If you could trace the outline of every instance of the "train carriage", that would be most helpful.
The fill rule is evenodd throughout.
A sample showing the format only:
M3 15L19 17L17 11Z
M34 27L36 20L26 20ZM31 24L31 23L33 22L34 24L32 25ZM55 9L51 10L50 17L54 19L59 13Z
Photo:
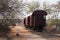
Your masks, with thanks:
M42 31L43 29L46 25L46 18L47 12L43 10L36 10L32 13L33 14L25 18L24 19L24 25L28 28L30 28L37 31Z

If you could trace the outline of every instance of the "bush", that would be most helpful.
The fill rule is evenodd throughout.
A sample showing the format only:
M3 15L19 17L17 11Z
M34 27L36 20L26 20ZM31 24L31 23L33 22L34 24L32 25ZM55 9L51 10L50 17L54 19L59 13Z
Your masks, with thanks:
M0 32L2 32L6 33L10 32L11 28L8 26L15 26L15 20L9 19L0 19Z
M56 25L56 20L55 19L51 19L47 24L47 26Z
M56 30L54 29L59 30L60 30L60 19L52 19L48 22L47 23L47 27L45 27L49 30Z

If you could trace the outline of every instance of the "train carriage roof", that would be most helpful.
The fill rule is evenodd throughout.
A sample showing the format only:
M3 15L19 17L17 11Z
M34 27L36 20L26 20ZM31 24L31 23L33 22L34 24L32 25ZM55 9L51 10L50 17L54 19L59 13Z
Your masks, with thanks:
M47 12L43 10L36 10L31 14L34 15L47 15Z

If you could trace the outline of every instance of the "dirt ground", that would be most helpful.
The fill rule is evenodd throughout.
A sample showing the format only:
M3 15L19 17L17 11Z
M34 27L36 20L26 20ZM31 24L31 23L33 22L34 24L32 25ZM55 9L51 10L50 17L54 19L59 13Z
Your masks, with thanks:
M0 37L0 40L60 40L60 36L51 34L50 33L42 32L38 32L26 29L24 25L21 24L17 26L13 26L15 27L11 29L13 30L9 33L8 32L8 37L2 38L4 37ZM60 35L60 34L59 33L59 35Z

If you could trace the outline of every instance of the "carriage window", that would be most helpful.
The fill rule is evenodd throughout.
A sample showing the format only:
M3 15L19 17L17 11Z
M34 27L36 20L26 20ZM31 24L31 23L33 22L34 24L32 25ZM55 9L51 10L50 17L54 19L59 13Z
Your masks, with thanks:
M45 18L43 19L46 19L46 15L42 16Z

